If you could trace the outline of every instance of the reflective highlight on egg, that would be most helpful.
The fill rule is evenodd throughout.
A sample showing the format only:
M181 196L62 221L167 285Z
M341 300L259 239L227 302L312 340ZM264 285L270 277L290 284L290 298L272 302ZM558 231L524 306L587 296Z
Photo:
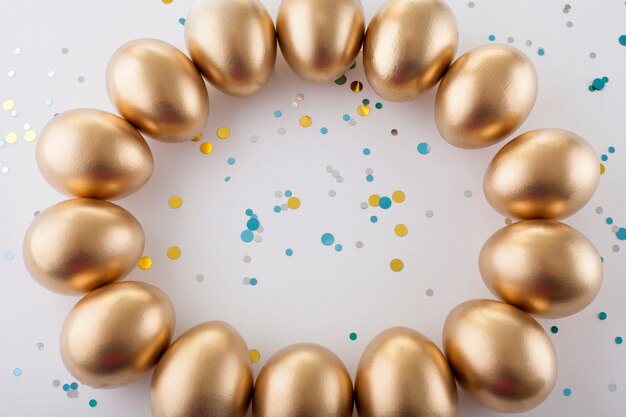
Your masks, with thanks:
M368 25L364 43L363 56L364 69L369 83L382 98L392 101L405 101L416 97L435 85L447 70L455 55L458 41L458 31L454 15L446 3L440 0L387 0Z
M224 93L236 96L249 96L259 91L272 73L276 57L276 37L273 20L261 2L257 0L196 0L188 15L185 25L185 37L190 56L209 82Z
M462 148L481 148L495 144L511 134L524 122L534 105L537 94L537 76L534 66L527 56L517 49L507 45L490 44L471 50L460 57L452 64L439 85L435 103L435 116L437 127L442 137L452 145Z
M152 417L244 417L249 406L253 387L252 365L248 348L244 340L232 326L224 322L212 321L194 327L183 334L169 347L159 362L152 378L151 389Z
M43 176L54 188L65 194L80 197L104 199L114 199L126 196L138 190L147 182L153 172L153 159L150 149L138 131L125 120L111 113L93 109L75 109L60 114L47 123L39 137L36 150L37 164Z
M290 66L299 76L308 81L319 83L331 82L341 76L354 61L362 45L365 27L363 11L360 0L282 0L278 12L276 28L279 45L285 59Z
M419 417L423 416L452 417L456 416L457 398L456 385L447 361L436 345L423 335L411 329L400 327L385 330L374 338L366 348L359 362L355 380L355 400L359 417L383 417L390 416Z
M209 107L208 94L202 77L190 59L178 49L168 43L154 39L138 39L122 45L112 56L107 66L106 77L107 90L111 100L122 116L138 129L155 139L166 142L179 142L191 140L201 132L207 122Z
M353 388L351 378L345 366L337 356L329 350L319 345L302 343L289 346L274 354L266 363L259 374L255 383L252 410L254 417L294 417L298 416L317 417L351 417L353 410Z
M560 129L539 129L524 133L506 144L493 158L486 171L483 184L485 196L493 208L504 215L522 219L541 218L561 219L570 216L578 211L590 200L598 185L600 174L600 163L597 155L589 143L574 133Z
M127 275L136 265L144 249L144 233L140 224L129 212L114 204L102 200L78 198L64 201L49 208L38 215L30 226L25 236L23 247L24 262L30 274L43 286L58 293L70 295L80 294L110 283Z
M61 331L60 348L63 361L69 372L81 383L97 388L114 388L132 383L154 366L169 343L174 330L175 314L170 300L162 291L151 285L139 282L128 281L111 284L93 291L81 299L68 314Z
M602 281L602 265L600 257L593 245L585 236L570 226L551 220L525 220L502 228L489 238L481 250L479 258L480 272L488 288L496 295L508 303L530 313L553 318L564 317L578 312L590 304L599 291Z
M552 390L557 377L557 363L554 349L549 337L540 325L528 314L508 304L492 300L471 300L458 305L449 314L445 322L443 332L443 342L444 350L456 379L464 390L480 404L495 411L511 413L527 411L535 407L545 400Z

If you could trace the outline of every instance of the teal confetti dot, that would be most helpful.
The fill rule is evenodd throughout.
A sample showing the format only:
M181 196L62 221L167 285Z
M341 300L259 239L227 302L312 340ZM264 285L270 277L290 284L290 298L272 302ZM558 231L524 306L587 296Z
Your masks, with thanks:
M569 388L565 388L563 391L564 396L568 397L571 396L572 392L573 391Z
M227 163L230 165L234 165L236 161L234 157L230 157L227 159Z
M290 190L286 190L284 193L285 197L289 198L290 197L292 196L292 191Z
M538 48L537 52L539 56L543 56L545 55L545 51L544 48Z
M186 22L186 19L181 17L182 18L179 18L178 22L182 25L184 26Z
M13 260L15 258L15 254L14 253L9 251L9 252L6 253L6 256L7 260Z
M603 78L602 76L602 80L604 83L608 83L609 82L609 78L605 76Z
M349 339L352 341L358 340L357 339L357 334L355 332L351 332L349 335Z
M347 77L344 75L343 75L334 81L338 85L344 85L347 81Z
M320 130L321 133L324 134L324 135L328 133L328 129L326 127L322 127Z
M608 152L612 154L613 153L615 152L615 147L611 146L608 148Z
M594 85L590 85L588 88L589 91L592 92L596 91L596 89L592 86Z
M226 176L224 179L225 182L229 182L231 179L231 177L230 176Z
M276 110L274 113L274 115L276 118L280 118L282 116L282 112L280 110Z
M254 213L252 209L248 208L247 210L246 208L245 214L248 216L252 216Z
M618 335L615 339L615 343L618 345L621 345L623 342L623 338L619 336Z
M429 154L431 149L429 144L425 142L423 142L417 145L417 152L423 155Z
M340 244L335 245L335 248L334 248L336 252L341 252L343 250L343 246Z
M344 114L342 117L342 118L344 121L348 121L350 120L350 116L348 114Z
M378 101L375 105L376 109L380 109L379 110L383 108L383 104L379 102Z
M626 35L621 35L619 38L619 42L622 46L626 46Z
M70 389L74 390L78 389L78 384L76 382L72 382L70 385Z
M616 237L620 240L626 240L626 229L624 228L619 228L617 232L616 233Z
M335 240L334 236L330 233L324 233L321 237L321 241L323 245L328 246L332 245L333 244Z
M597 78L593 80L592 86L597 90L601 90L605 87L605 83L602 79L598 78Z
M608 156L604 154L601 155L601 159L602 161L606 161L608 160Z
M254 237L254 235L252 231L248 230L245 230L241 232L241 240L244 242L248 243L252 241Z
M378 219L378 217L374 215L370 217L371 224L372 223L377 223Z
M366 98L362 100L362 102L364 105L368 105L370 104L370 100Z
M285 254L288 256L292 256L294 252L293 251L292 249L288 248L287 250L286 248Z
M20 368L14 368L13 373L14 376L18 377L22 375L22 369Z
M557 334L559 332L559 328L556 326L552 326L551 329L550 329L553 334Z
M69 384L63 384L62 388L64 392L65 391L68 391L70 388Z
M97 405L98 404L96 400L95 399L91 399L88 404L91 408L95 408Z
M386 197L381 197L379 200L379 205L382 209L386 209L390 208L392 204L392 200L388 197L384 196Z
M605 312L601 312L598 314L598 318L603 321L607 319L607 313Z
M276 205L273 207L273 211L276 213L280 213L282 209L281 208L280 206Z
M257 278L251 278L249 282L251 284L249 285L255 286L259 283L258 282Z
M496 38L495 35L489 35L488 37L489 41L495 41Z
M369 182L373 182L374 180L374 176L370 174L366 176L366 181Z
M256 218L250 218L247 223L247 227L249 231L255 231L259 229L260 223L258 219Z
M606 220L606 224L609 225L613 224L613 219L611 217L607 217Z
M368 148L364 148L362 152L363 152L363 154L367 156L371 154L371 150Z

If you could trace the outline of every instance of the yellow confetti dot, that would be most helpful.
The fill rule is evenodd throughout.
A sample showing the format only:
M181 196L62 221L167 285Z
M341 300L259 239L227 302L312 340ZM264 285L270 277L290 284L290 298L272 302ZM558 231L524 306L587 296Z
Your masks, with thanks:
M401 203L405 201L406 197L404 192L399 190L392 192L392 200L397 203Z
M18 140L18 136L17 133L12 131L12 132L7 133L5 137L5 142L9 144L14 144Z
M167 251L167 255L170 259L174 260L178 259L181 255L181 250L180 248L176 246L171 246Z
M250 349L250 351L249 351L252 363L256 363L260 361L261 357L260 353L258 350L254 349Z
M602 164L600 164L600 173L601 175L605 173L605 166Z
M296 197L290 197L287 202L288 207L292 209L297 209L300 207L301 203L300 199Z
M15 106L15 102L11 99L7 99L3 102L2 106L4 110L8 111L12 110Z
M140 258L138 262L138 267L143 270L146 270L151 268L152 264L152 260L151 258L147 256L144 256Z
M394 229L395 234L400 237L403 237L407 235L408 233L408 228L406 225L402 224L397 224Z
M208 142L205 142L200 145L200 151L204 154L209 154L213 152L213 147L212 143Z
M367 116L370 114L370 110L371 111L369 106L363 104L359 106L358 105L357 112L360 116Z
M311 126L312 124L312 118L309 116L303 116L299 118L299 123L302 127L307 128Z
M174 1L172 0L163 0L161 1L165 4L170 4Z
M230 129L226 127L221 127L217 130L217 134L218 138L223 139L227 139L230 135Z
M403 261L399 259L392 259L390 263L390 268L395 272L399 272L403 270L404 266Z
M376 194L371 194L368 200L369 205L373 207L378 207L379 205L380 195Z
M192 139L193 142L197 142L201 140L202 140L203 136L203 135L201 132L200 134L196 136L196 137Z
M183 202L182 198L179 196L173 196L169 198L169 206L174 209L176 209L181 207Z
M33 142L37 137L37 133L33 130L29 130L24 133L24 137L27 142Z

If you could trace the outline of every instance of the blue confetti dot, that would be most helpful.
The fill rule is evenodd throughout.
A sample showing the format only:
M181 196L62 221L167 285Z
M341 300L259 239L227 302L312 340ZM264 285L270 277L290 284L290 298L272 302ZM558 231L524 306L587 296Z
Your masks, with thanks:
M563 394L567 397L571 396L572 392L570 388L566 388L563 390Z
M97 401L95 399L91 399L89 402L89 406L92 408L96 407L97 405Z
M253 240L254 236L253 232L249 230L245 230L241 232L241 240L247 243L251 242Z
M14 376L18 377L22 375L22 369L20 368L14 368L13 373Z
M619 336L615 338L615 343L619 345L621 345L623 342L623 338Z
M626 46L626 35L621 35L619 38L619 43L624 46Z
M611 217L607 217L606 220L606 224L609 225L613 224L613 219Z
M541 56L545 55L545 51L544 48L538 48L538 51L537 52L539 56Z
M365 156L366 154L366 156L371 154L371 150L368 148L364 148L363 151L362 151Z
M374 176L370 174L366 176L366 181L369 182L373 182L374 180Z
M281 208L280 206L276 205L273 207L273 211L276 213L280 213L282 209Z
M179 18L178 22L182 25L184 26L186 22L186 19L181 17L182 18Z
M230 157L227 159L227 163L230 165L234 165L236 161L234 157Z
M350 116L348 114L344 114L342 118L343 118L344 121L348 121L350 120Z
M76 382L72 382L70 385L70 387L73 391L74 390L78 389L78 384Z
M602 79L598 78L597 78L593 80L592 86L597 90L601 90L605 87L605 83Z
M374 215L370 217L370 220L372 223L376 223L378 220L377 216Z
M292 256L293 254L293 250L289 248L289 250L288 248L285 252L285 254L288 256Z
M431 149L429 144L424 142L421 143L417 145L417 150L420 154L425 155L429 153Z
M225 182L229 182L231 179L231 177L230 176L226 176L224 179Z
M381 197L379 200L379 206L383 209L387 209L391 207L392 203L391 199L388 197Z
M251 284L249 285L256 286L258 282L259 281L255 278L251 278L249 282Z
M246 208L245 214L248 216L252 216L254 213L252 209L248 208L247 210Z
M292 196L292 191L290 190L286 190L284 193L285 197L289 197L288 198Z
M335 240L334 236L330 233L324 233L321 237L321 241L323 245L328 246L332 245L333 244Z
M321 133L324 134L324 135L328 133L328 129L326 127L322 127L320 130Z
M253 217L248 220L247 225L248 230L253 231L255 231L259 229L260 223L258 219Z
M612 154L613 153L615 152L615 147L612 146L608 148L608 152Z
M274 115L276 118L280 118L282 116L282 112L280 110L276 110L274 113Z
M340 252L344 249L343 248L341 244L337 244L336 246L335 244L335 251Z
M62 388L64 392L65 391L68 391L70 388L69 384L63 384Z
M13 260L15 258L15 254L12 252L7 252L6 255L7 260Z
M601 156L601 160L603 161L607 161L608 160L608 156L606 154L602 154Z
M496 37L493 35L489 35L489 38L488 36L489 41L495 41Z

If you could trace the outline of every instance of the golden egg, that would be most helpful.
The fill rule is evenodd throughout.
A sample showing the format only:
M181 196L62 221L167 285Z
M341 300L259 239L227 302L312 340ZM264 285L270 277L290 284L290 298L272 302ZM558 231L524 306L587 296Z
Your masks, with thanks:
M528 314L508 304L492 300L471 300L458 305L449 314L445 322L443 332L443 344L445 353L454 374L461 387L478 402L486 407L499 412L514 413L527 411L539 405L551 392L556 380L557 372L557 362L554 349L549 337L540 325Z
M391 101L403 101L415 98L435 85L447 70L455 55L458 41L458 31L454 14L443 0L388 0L379 10L368 26L364 41L363 54L364 69L369 83L382 98Z
M140 224L129 212L114 204L102 200L78 198L61 202L40 213L31 224L26 234L23 245L24 262L31 275L43 286L58 293L70 295L80 294L110 283L126 276L136 265L144 250L144 233Z
M167 295L154 286L140 282L126 281L111 284L95 290L81 299L70 312L64 323L61 333L60 348L63 361L69 372L81 383L97 388L115 388L132 383L154 366L170 343L175 323L175 315L173 307Z
M597 155L592 147L581 137L571 132L560 129L540 129L527 132L517 137L508 143L495 155L486 171L483 184L485 196L492 207L505 216L525 219L540 218L565 218L577 212L589 201L596 189L599 181L600 167Z
M126 196L138 190L147 182L153 172L153 159L150 149L143 138L136 129L125 120L111 113L93 109L76 109L62 113L47 123L39 136L36 149L37 164L44 178L55 188L62 193L79 197L103 199L114 199Z
M202 77L190 59L178 49L168 43L154 39L139 39L124 44L114 53L109 62L106 73L106 81L109 97L122 116L138 129L155 139L166 142L180 142L190 140L200 134L208 120L209 103L208 94Z
M435 119L440 134L448 143L461 148L481 148L495 144L511 134L524 122L534 105L537 93L537 76L534 66L527 56L517 49L506 45L490 44L472 50L464 54L453 63L443 78L437 92L435 104Z
M353 388L350 376L345 366L337 356L329 350L319 345L303 343L289 346L274 354L266 363L260 372L255 383L252 407L253 417L351 417L353 410Z
M355 401L359 417L385 417L389 416L420 417L425 416L452 417L456 416L457 394L455 381L446 359L434 343L420 333L407 328L395 327L384 331L375 337L366 348L358 365L355 381Z
M479 260L480 272L488 288L503 300L529 313L552 318L564 317L578 312L590 304L599 291L602 280L602 265L600 257L593 245L586 237L572 227L553 220L539 220L521 221L500 229L487 240L480 253Z
M185 38L191 58L211 84L224 93L235 96L246 96L253 95L261 89L273 71L276 57L276 37L273 20L263 5L259 0L196 0L189 13L185 25Z
M244 417L249 407L253 385L252 365L248 347L238 332L228 323L213 321L196 326L183 334L169 347L159 362L152 377L151 390L152 417Z
M290 66L299 76L308 81L319 83L330 82L340 77L354 61L361 47L364 35L364 16L360 0L282 0L278 12L276 27L278 42L285 59Z

